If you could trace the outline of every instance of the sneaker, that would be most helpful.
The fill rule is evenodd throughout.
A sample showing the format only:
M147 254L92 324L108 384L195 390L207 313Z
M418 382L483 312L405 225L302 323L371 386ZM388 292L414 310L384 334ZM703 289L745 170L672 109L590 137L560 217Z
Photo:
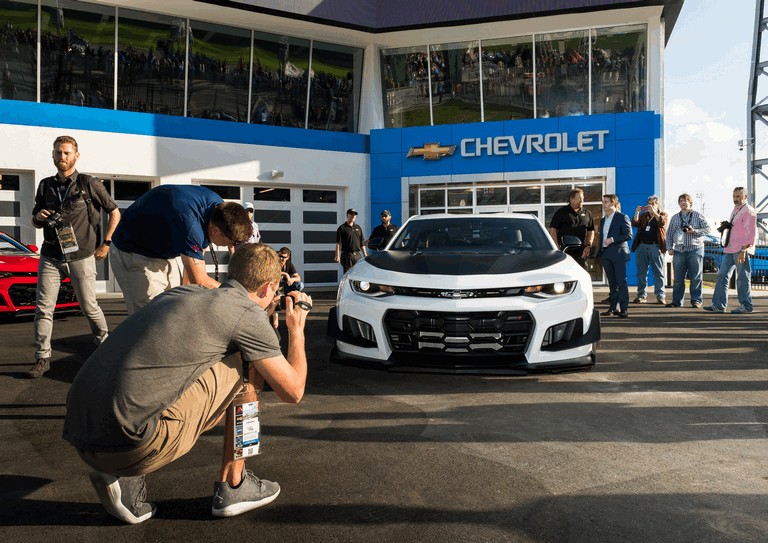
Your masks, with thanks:
M702 302L698 301L695 301L691 303L691 306L694 308L701 308L702 306Z
M742 305L731 311L732 314L742 314L751 313L753 309L748 309L744 306Z
M636 297L633 301L633 303L646 303L647 301L648 300L644 297Z
M666 303L665 298L661 296L657 296L656 299L657 299L657 303L663 305Z
M710 306L705 306L702 308L706 311L709 311L717 313L723 313L725 312L724 308L720 308L713 305L708 305Z
M128 524L138 524L152 517L156 510L154 505L146 502L146 486L144 476L132 477L123 477L117 478L111 475L98 471L94 471L89 474L91 482L99 497L103 506L109 514Z
M41 358L37 359L35 364L27 373L27 377L35 379L40 378L50 369L50 358Z
M212 515L218 517L231 517L271 503L280 494L280 487L277 483L257 478L252 471L244 469L242 481L238 487L233 488L226 482L215 482L214 487L214 493L212 509Z
M672 303L667 303L665 306L665 307L670 308L679 308L683 306L681 305L680 305Z

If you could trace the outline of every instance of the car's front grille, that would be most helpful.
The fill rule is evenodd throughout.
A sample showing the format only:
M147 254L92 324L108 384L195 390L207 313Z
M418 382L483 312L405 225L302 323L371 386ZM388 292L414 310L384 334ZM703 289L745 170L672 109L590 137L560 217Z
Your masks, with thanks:
M509 287L486 289L439 289L408 287L395 286L394 289L394 294L404 296L455 299L474 298L492 298L516 296L520 296L524 294L524 288L516 287Z
M384 317L384 326L393 351L397 353L412 353L435 354L439 353L482 356L520 354L524 353L533 324L533 320L529 312L519 311L470 312L461 313L408 310L388 310Z
M34 307L36 304L36 284L14 284L9 287L8 292L10 298L14 306L19 307L30 306ZM57 304L67 303L71 303L76 301L74 290L70 282L61 284L57 300Z

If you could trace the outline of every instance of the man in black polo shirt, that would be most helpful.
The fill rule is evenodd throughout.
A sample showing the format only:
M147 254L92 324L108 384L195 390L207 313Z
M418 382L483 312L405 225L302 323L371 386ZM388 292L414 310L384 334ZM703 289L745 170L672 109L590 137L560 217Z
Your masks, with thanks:
M557 210L551 220L549 230L551 236L558 247L562 247L562 237L568 235L577 237L582 243L581 247L566 250L581 266L586 268L586 260L589 256L595 233L594 222L591 212L583 207L584 197L583 189L575 188L569 192L569 204Z
M364 235L361 227L355 223L358 213L355 209L351 208L346 211L346 222L340 225L337 230L337 236L334 261L341 263L345 274L358 260L367 255L364 243Z
M391 214L389 210L386 209L381 212L381 219L382 223L374 228L369 239L366 242L367 245L372 239L381 238L382 240L379 244L379 248L383 249L394 236L398 229L398 226L391 223Z

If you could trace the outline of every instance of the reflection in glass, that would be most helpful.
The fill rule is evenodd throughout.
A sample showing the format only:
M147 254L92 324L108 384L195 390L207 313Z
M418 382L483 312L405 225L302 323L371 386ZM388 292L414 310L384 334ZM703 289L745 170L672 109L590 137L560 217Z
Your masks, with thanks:
M597 183L576 183L574 188L581 188L584 192L584 202L600 202L602 198L603 185L601 181Z
M569 32L537 35L536 39L537 103L537 117L559 117L589 114L588 86L589 70L589 46L588 31Z
M413 47L411 48L387 49L381 51L381 60L384 106L384 120L386 128L395 128L413 126L424 126L430 124L427 55L426 48Z
M114 69L113 58L115 26L114 8L83 3L71 0L44 0L41 10L41 101L44 102L113 109Z
M36 101L36 70L37 14L37 2L32 0L21 1L0 1L0 70L2 70L2 82L0 88L0 98L31 101Z
M513 186L510 187L510 204L516 205L519 204L527 204L531 203L536 204L540 204L541 200L541 187L537 185L532 186L523 186L525 187Z
M463 188L461 189L449 189L447 192L448 202L448 206L458 206L463 207L467 206L471 209L473 205L473 188Z
M337 203L337 191L333 190L319 190L305 189L303 192L303 201L310 203Z
M505 185L500 187L485 187L476 189L476 200L478 206L493 205L507 205L507 189Z
M592 90L592 113L619 113L627 111L644 111L646 107L646 47L647 33L646 24L621 27L596 29L592 52L593 57Z
M228 200L241 200L241 190L239 186L213 185L204 185L206 184L200 185L214 192L223 199Z
M480 86L479 77L480 63L478 41L468 43L435 45L430 47L430 67L433 113L434 125L480 122Z
M344 46L318 42L314 42L312 50L312 82L310 94L309 121L308 128L336 131L355 132L357 125L357 116L359 107L360 79L362 72L362 50Z
M445 189L428 189L420 191L420 208L431 207L445 207Z
M259 201L288 202L291 201L290 189L284 188L253 188L253 196L254 200Z
M115 180L114 197L117 200L128 200L133 201L152 188L151 182L135 181ZM105 187L107 183L105 180Z
M532 36L522 36L518 37L482 41L484 121L488 121L533 118L534 109L533 96L533 45Z
M186 52L186 24L184 19L162 15L121 9L118 24L118 93L117 108L123 110L180 115L184 115L184 76Z
M220 26L197 21L190 21L190 50L188 88L188 103L187 116L220 120L246 122L248 110L248 67L250 55L250 31Z
M545 203L561 203L562 206L569 202L569 194L572 187L569 183L565 185L545 185Z
M250 123L277 125L305 128L307 81L309 66L309 41L259 32L255 32L252 71L252 95Z

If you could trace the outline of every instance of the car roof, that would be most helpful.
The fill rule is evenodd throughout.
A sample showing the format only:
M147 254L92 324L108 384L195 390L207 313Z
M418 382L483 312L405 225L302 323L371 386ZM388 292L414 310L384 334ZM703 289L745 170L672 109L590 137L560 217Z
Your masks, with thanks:
M509 213L463 214L440 213L442 214L417 215L411 216L407 221L425 221L441 219L467 219L490 218L506 218L515 219L538 220L536 217L528 213Z

